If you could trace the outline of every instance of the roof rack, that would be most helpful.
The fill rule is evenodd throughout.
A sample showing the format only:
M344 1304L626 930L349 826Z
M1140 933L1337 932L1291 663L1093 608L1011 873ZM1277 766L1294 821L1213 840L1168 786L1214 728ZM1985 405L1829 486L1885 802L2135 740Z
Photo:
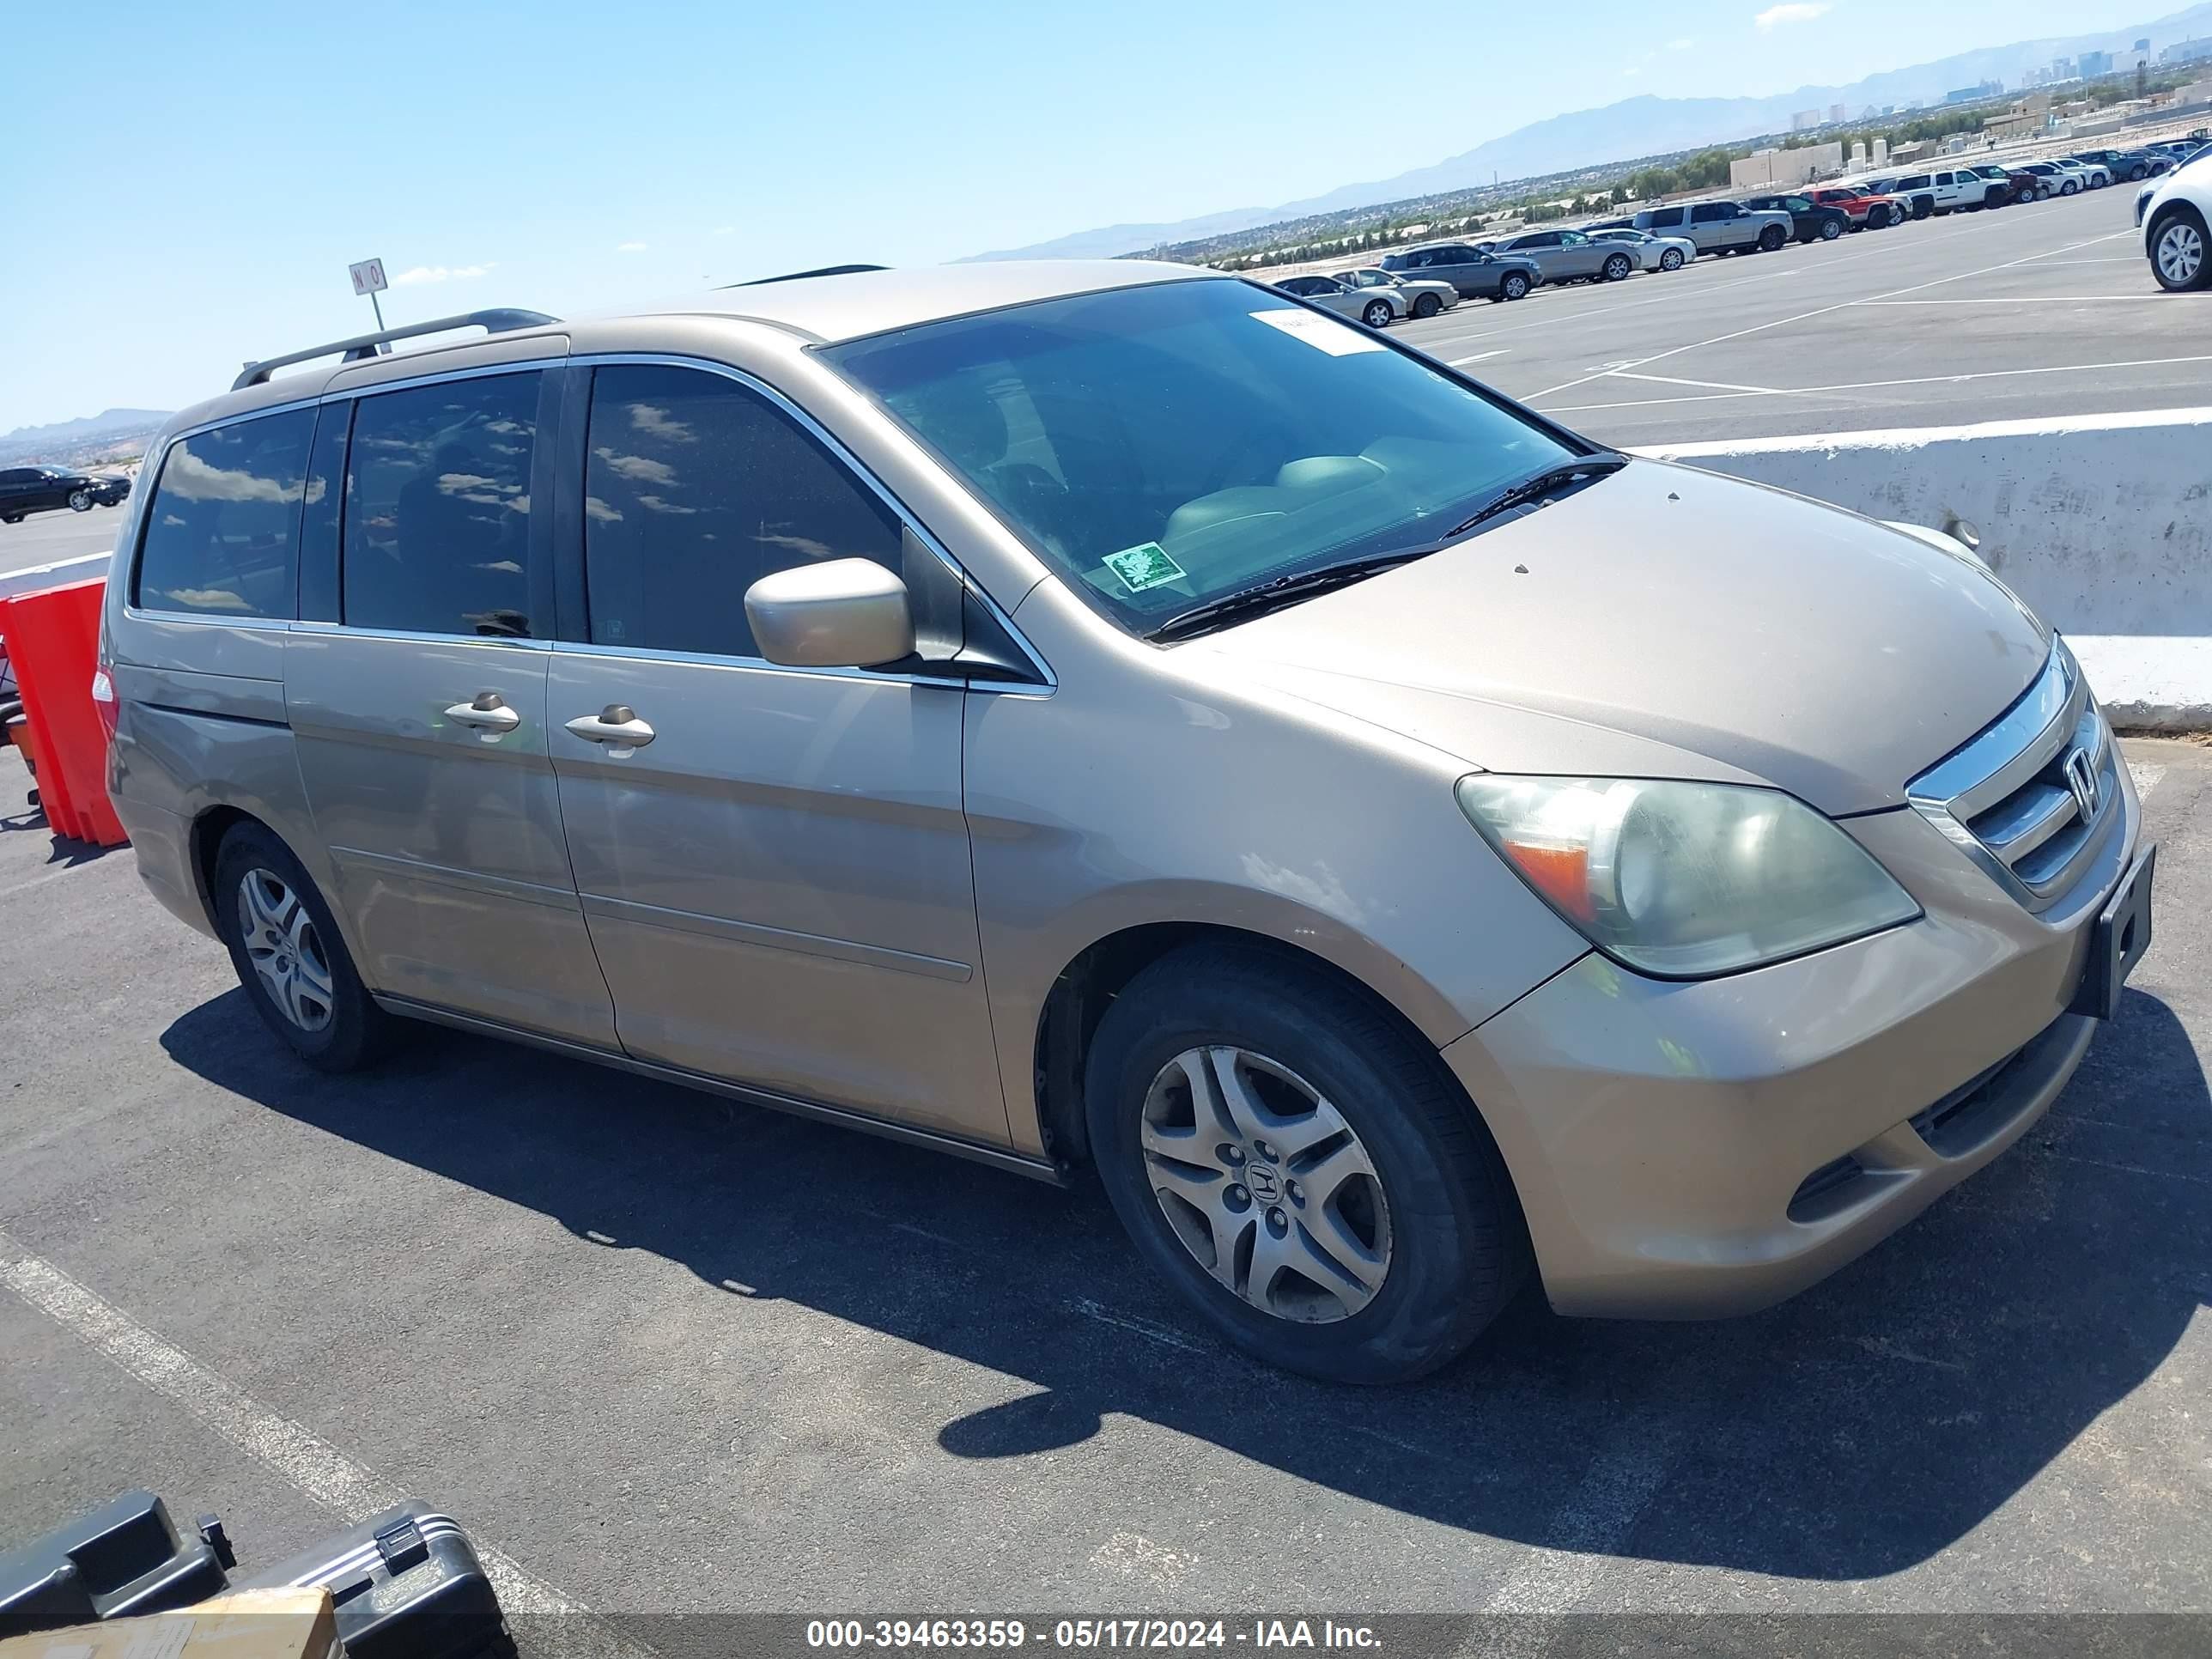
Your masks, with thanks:
M234 392L268 382L274 369L341 352L344 362L364 361L377 356L391 342L470 326L480 326L492 334L556 323L561 319L536 311L514 308L491 308L335 341L248 364L233 383Z
M885 270L891 267L871 264L844 264L782 274L723 286L728 288L761 285L787 281L839 275Z

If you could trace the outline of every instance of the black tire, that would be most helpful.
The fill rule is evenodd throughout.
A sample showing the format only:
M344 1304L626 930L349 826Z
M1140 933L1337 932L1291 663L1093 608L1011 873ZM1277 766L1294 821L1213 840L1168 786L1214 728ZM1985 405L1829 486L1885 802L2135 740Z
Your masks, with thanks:
M2212 285L2212 238L2202 216L2185 204L2175 204L2162 210L2151 224L2145 238L2153 274L2161 288L2169 292L2198 291ZM2161 243L2172 231L2185 236L2193 232L2197 262L2192 274L2170 277L2166 266L2160 263Z
M1825 241L1833 241L1840 239L1844 228L1842 223L1833 219L1823 219L1819 234L1820 240Z
M1530 290L1529 280L1524 273L1512 271L1505 274L1501 280L1500 295L1506 301L1516 301L1525 298Z
M1422 294L1417 297L1413 304L1413 313L1415 318L1425 320L1437 315L1442 307L1441 299L1432 294Z
M1684 256L1680 249L1672 247L1662 250L1660 260L1660 268L1662 272L1671 272L1680 270L1685 262Z
M1759 251L1769 252L1780 250L1789 240L1789 235L1783 227L1771 224L1763 228L1759 236L1758 246Z
M1110 1006L1093 1039L1085 1076L1089 1137L1103 1185L1142 1257L1184 1293L1201 1317L1227 1340L1268 1364L1333 1382L1380 1384L1419 1377L1456 1358L1510 1300L1526 1275L1529 1252L1516 1195L1493 1141L1431 1052L1405 1034L1382 1009L1300 961L1260 948L1199 945L1170 954L1139 974ZM1305 1322L1258 1308L1214 1279L1170 1223L1154 1192L1139 1135L1152 1083L1178 1054L1219 1045L1249 1050L1308 1080L1339 1114L1368 1155L1388 1212L1388 1271L1365 1306L1328 1322Z
M1606 258L1602 268L1603 276L1607 282L1619 282L1627 280L1634 268L1633 263L1626 253L1614 253Z
M358 1069L379 1058L390 1042L395 1021L374 1004L357 975L330 909L306 870L276 836L261 825L247 823L233 826L218 848L210 897L215 921L246 995L271 1031L306 1063L321 1072L337 1073ZM313 933L304 937L322 959L331 983L328 1022L314 1030L304 1029L283 1011L248 953L240 896L246 881L258 872L277 878L306 911Z
M14 525L21 522L21 515L18 514L12 515L0 515L0 525Z
M71 493L68 498L68 506L72 512L82 513L88 512L94 504L90 491L84 489L78 489Z
M1395 315L1395 308L1389 301L1378 299L1368 303L1362 311L1362 321L1370 328L1379 331L1387 327Z

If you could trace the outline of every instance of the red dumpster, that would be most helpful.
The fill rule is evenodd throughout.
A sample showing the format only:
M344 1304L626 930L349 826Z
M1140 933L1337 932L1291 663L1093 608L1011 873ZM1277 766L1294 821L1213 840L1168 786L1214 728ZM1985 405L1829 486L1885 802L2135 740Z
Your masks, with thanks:
M121 845L127 838L106 793L107 732L92 696L105 580L96 579L0 599L0 627L35 746L41 804L52 827L60 834L104 846Z

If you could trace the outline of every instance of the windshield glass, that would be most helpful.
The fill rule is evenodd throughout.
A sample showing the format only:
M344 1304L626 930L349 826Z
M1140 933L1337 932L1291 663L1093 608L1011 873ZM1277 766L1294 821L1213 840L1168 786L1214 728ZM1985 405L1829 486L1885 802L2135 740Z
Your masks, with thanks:
M821 354L878 399L1092 604L1136 633L1211 599L1276 577L1437 538L1502 488L1577 453L1516 415L1399 351L1358 325L1316 313L1240 280L1179 281L1062 299L902 330L823 349Z

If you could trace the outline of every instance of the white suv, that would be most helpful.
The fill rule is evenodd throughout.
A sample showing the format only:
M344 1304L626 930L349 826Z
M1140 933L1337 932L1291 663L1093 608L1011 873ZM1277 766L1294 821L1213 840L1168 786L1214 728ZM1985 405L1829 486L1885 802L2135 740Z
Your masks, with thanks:
M1901 174L1879 186L1880 191L1910 204L1911 216L1917 219L1984 205L1990 182L1968 169L1945 170Z
M2200 289L2212 284L2211 231L2212 222L2212 149L2207 149L2164 179L2146 183L2136 195L2136 222L2143 230L2145 252L2158 283L2170 291Z

